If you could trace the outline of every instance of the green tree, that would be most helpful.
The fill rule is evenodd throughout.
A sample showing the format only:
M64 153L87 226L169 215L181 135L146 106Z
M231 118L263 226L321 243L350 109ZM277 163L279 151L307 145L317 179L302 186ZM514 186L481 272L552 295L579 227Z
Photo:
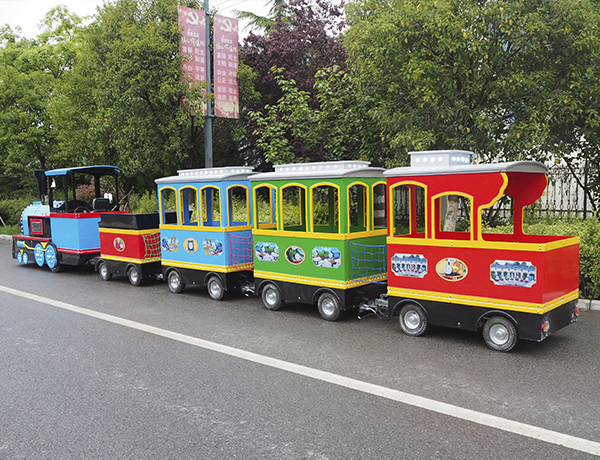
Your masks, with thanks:
M457 0L359 0L350 2L347 9L349 27L345 42L352 67L356 72L360 90L371 102L370 114L377 123L384 139L397 156L393 163L400 164L406 161L405 152L413 149L458 148L475 150L482 159L565 156L584 134L590 142L589 129L597 125L597 105L589 107L592 90L597 87L598 35L598 14L588 0L501 0L497 1Z
M127 190L134 185L144 188L152 187L152 179L174 172L177 168L203 164L203 119L194 112L200 92L196 87L186 93L187 83L181 79L182 60L179 50L180 33L178 28L176 0L146 0L142 1L120 0L100 7L95 21L86 28L82 35L78 62L55 105L63 152L67 154L75 151L83 163L101 163L119 165L127 179ZM187 105L180 104L185 94Z
M382 165L385 161L377 133L367 114L367 108L360 104L349 73L336 66L318 71L315 76L315 82L312 94L299 89L295 81L286 79L283 75L283 69L272 69L283 95L275 105L266 105L264 113L254 111L251 115L257 124L257 144L265 153L265 159L275 164L308 161L330 161L354 159L369 160ZM300 139L308 154L296 152L290 139ZM310 103L311 96L315 98L315 103Z
M56 130L53 123L51 106L54 97L66 74L75 64L76 35L81 19L63 7L57 7L49 10L42 23L42 33L35 39L31 40L21 37L7 26L0 30L0 169L2 176L0 191L4 197L23 189L30 191L34 186L33 169L51 167L55 165L59 144Z

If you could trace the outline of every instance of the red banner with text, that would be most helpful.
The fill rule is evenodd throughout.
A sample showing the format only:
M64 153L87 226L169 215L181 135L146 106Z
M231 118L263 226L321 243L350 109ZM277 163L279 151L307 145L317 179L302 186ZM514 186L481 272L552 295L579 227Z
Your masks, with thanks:
M204 11L181 6L178 6L179 20L179 26L182 34L180 51L182 55L189 56L189 60L183 63L183 69L194 83L207 81L206 44L206 15ZM202 103L202 107L203 115L206 116L206 104Z
M218 15L214 15L214 81L215 103L215 116L223 118L239 118L239 105L238 70L238 20Z

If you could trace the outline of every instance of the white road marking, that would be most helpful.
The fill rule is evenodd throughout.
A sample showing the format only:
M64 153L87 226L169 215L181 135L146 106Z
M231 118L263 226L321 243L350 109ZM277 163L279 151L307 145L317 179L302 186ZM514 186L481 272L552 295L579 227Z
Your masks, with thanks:
M562 446L582 452L600 456L600 443L491 415L377 385L258 354L178 333L160 328L91 310L48 298L6 287L0 285L0 291L34 301L141 331L263 365L384 398L489 427L539 440L548 443Z

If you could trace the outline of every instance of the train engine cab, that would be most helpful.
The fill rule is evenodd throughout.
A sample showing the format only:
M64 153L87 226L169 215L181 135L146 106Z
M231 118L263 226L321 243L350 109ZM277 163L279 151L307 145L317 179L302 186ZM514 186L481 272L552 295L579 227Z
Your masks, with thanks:
M578 319L579 238L568 237L528 235L523 232L523 208L536 202L547 186L547 169L542 163L527 161L492 164L469 164L472 153L463 151L427 151L411 153L411 166L385 171L389 191L388 225L388 305L390 318L398 313L401 328L407 335L420 336L429 324L476 331L481 329L486 344L495 351L510 351L519 339L540 341ZM483 233L482 216L503 198L512 202L514 231L510 234Z
M170 290L175 293L182 292L186 285L206 286L210 297L216 300L222 300L227 292L246 289L251 284L253 267L251 235L250 184L248 179L253 173L251 167L226 167L182 170L175 176L157 179L160 221L160 243L162 271Z
M278 311L286 300L317 305L320 315L328 321L335 321L342 311L354 308L367 298L385 289L386 272L385 263L385 244L386 230L385 207L386 187L382 168L370 167L367 161L339 161L317 163L276 165L274 172L262 173L249 177L252 184L254 272L257 291L267 309ZM383 248L378 254L368 253L362 263L371 265L362 275L353 272L352 253L353 243L364 247Z
M25 209L22 216L22 235L13 236L12 257L25 264L33 260L39 266L47 265L53 273L59 271L62 265L82 265L100 255L100 243L98 225L102 213L118 213L118 168L111 166L96 166L67 168L44 171L40 170L35 171L40 194L40 201L32 204Z

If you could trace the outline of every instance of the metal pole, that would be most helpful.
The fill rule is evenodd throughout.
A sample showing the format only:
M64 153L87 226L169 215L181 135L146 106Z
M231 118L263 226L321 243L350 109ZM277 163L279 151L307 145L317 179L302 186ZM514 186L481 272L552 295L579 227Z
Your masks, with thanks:
M207 114L205 118L205 168L213 168L212 136L212 105L210 100L207 100ZM205 28L206 32L206 53L207 85L207 94L212 93L212 67L211 63L212 63L210 48L210 29L209 0L204 0L204 10L206 14L206 19L207 23Z

